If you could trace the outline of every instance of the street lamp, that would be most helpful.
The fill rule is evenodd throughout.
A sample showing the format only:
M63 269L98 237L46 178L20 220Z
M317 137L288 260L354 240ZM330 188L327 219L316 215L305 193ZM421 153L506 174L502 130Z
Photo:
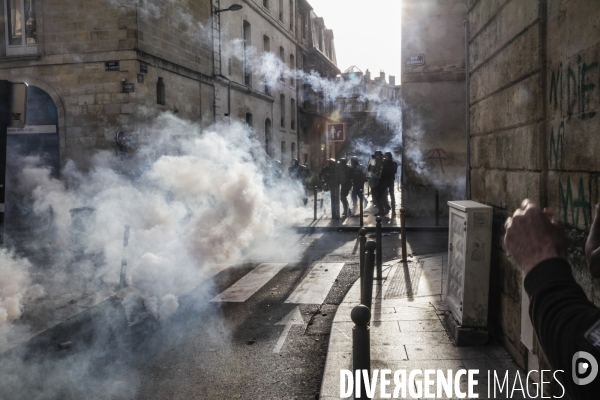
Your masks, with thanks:
M225 9L215 10L214 13L218 13L228 11L235 11L239 10L243 8L243 6L238 4L232 4L231 6Z
M219 72L217 75L215 66L214 51L213 54L213 75L214 75L227 80L228 82L228 111L227 115L230 123L231 123L231 81L228 77L224 76L221 72L221 45L222 47L221 38L221 34L220 13L228 11L237 11L243 8L243 6L238 4L231 4L228 8L224 9L219 9L220 4L220 0L218 0L214 12L216 16L217 22L217 26L216 30L218 34L218 54ZM214 45L214 37L215 31L214 22L215 24L214 18L211 18L213 33L213 47ZM216 111L214 118L216 122Z

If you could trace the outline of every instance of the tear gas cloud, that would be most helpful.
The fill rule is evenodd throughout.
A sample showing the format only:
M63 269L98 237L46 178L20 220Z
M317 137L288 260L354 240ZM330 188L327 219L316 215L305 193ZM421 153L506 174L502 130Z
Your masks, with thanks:
M40 165L40 160L34 157L25 158L15 191L21 195L30 194L31 210L36 215L52 214L54 257L52 267L62 279L68 279L68 268L75 269L87 279L99 279L108 284L118 284L120 263L123 257L128 260L131 285L135 290L123 301L126 306L142 303L153 316L163 319L178 308L172 296L190 281L197 282L214 264L240 262L257 243L267 241L280 229L287 228L305 212L297 206L302 193L299 184L285 180L277 182L277 187L269 186L268 161L259 144L242 123L234 123L229 127L217 126L198 135L199 126L180 119L170 113L163 113L149 126L137 133L139 150L121 159L108 150L94 154L90 171L84 173L71 161L67 162L60 180L53 178L48 169ZM74 226L73 210L91 210L85 217L83 230ZM5 286L6 304L12 304L22 297L20 290ZM128 246L124 249L122 239L125 225L130 225L131 231ZM9 280L18 286L27 286L27 277L19 275ZM13 260L5 269L27 271L18 264L27 260ZM13 320L18 315L13 311L9 314ZM10 259L10 254L3 252L3 257Z
M7 250L0 251L0 339L10 336L13 322L20 317L27 302L42 299L68 287L90 292L90 284L113 288L119 283L121 262L126 259L129 290L122 303L130 323L138 312L147 313L163 324L180 308L180 296L196 284L212 277L218 265L244 262L293 259L301 249L281 244L287 228L312 212L301 206L302 189L299 183L277 178L274 168L261 143L243 123L232 120L231 125L217 124L202 131L200 126L169 113L156 114L153 109L137 109L137 115L149 121L132 134L135 150L121 157L110 151L98 151L91 157L89 169L84 171L72 161L67 160L57 180L39 157L32 156L9 160L19 172L10 190L14 200L18 199L32 223L25 252L43 260L32 262ZM308 72L292 69L272 53L259 54L254 47L244 48L241 39L223 46L223 58L231 56L248 63L255 79L277 89L280 77L295 79L322 93L326 104L337 105L338 98L355 96L361 102L369 102L375 118L393 128L391 139L382 149L367 140L353 142L352 152L369 156L375 150L397 152L402 145L402 105L399 100L382 101L380 92L366 90L359 79L325 79L314 71ZM111 0L112 4L122 7L138 6L138 10L159 18L163 5L150 0ZM206 26L193 21L182 11L180 21L196 40L210 41ZM130 226L128 245L123 247L124 225ZM84 369L75 360L65 374ZM409 157L420 160L421 155L409 153ZM167 3L174 7L179 7L177 0ZM111 139L112 133L107 129L106 137ZM17 370L16 375L30 373ZM80 362L86 363L83 353Z
M0 349L25 330L27 321L16 325L25 307L74 292L90 293L103 288L115 288L119 285L121 260L127 260L128 288L121 303L128 323L134 325L150 315L168 330L178 329L169 320L179 310L181 297L202 282L205 291L212 292L210 280L223 264L236 264L245 261L291 260L299 254L300 246L294 246L289 231L293 222L305 217L306 209L300 207L303 193L300 183L276 177L262 146L244 124L216 125L202 132L197 124L180 119L171 113L162 113L150 124L135 132L137 150L120 157L109 151L99 151L93 155L90 169L82 172L72 160L66 163L60 180L55 178L39 157L12 158L10 162L17 165L19 174L10 192L9 201L19 199L23 211L29 215L28 238L20 249L37 260L34 264L8 250L0 251L0 339ZM105 356L115 344L109 343L111 335L94 326L95 338L90 348L78 348L75 355L57 363L42 360L32 364L20 356L0 362L0 386L11 393L12 388L28 398L34 398L42 392L44 398L62 398L61 389L75 385L79 396L106 384L108 393L124 393L118 375L112 372L101 378L95 378L95 362ZM28 376L45 377L24 392ZM124 225L130 225L129 245L123 246Z

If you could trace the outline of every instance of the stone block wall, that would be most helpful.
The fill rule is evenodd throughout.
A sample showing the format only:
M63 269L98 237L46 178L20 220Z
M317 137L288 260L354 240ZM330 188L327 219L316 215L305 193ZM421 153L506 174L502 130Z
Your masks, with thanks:
M402 57L424 55L424 65L410 66L403 64L401 77L403 106L402 135L403 152L402 159L403 206L408 217L435 217L435 192L439 190L441 216L448 216L447 200L461 200L465 198L467 140L465 126L466 103L465 64L465 30L463 24L467 10L466 1L404 0L402 12Z
M212 30L210 4L210 0L181 0L177 1L161 0L155 0L151 2L156 6L143 9L137 7L138 39L137 48L142 51L173 63L208 75L212 74ZM128 24L132 21L128 19L120 21L124 24Z
M173 3L160 0L153 2L156 6L145 10L136 9L131 2L118 3L110 0L72 2L60 0L47 0L35 3L38 22L38 55L5 57L0 62L0 79L26 82L47 92L57 106L61 164L71 158L85 165L89 152L98 149L115 149L114 135L119 129L132 134L146 121L146 114L138 112L140 107L148 107L156 111L177 111L180 117L205 124L212 123L212 58L205 39L190 40L190 29L210 25L210 2L206 0ZM159 77L164 79L166 98L166 105L157 105L157 82ZM104 64L108 61L119 61L119 71L107 71ZM153 46L158 43L168 43L169 54L163 53ZM134 84L134 92L122 92L122 81ZM137 38L149 24L153 24L152 32L145 32L144 41ZM140 62L147 64L147 74L140 70ZM0 54L6 50L2 41ZM196 60L187 53L202 58ZM179 55L171 58L170 53Z
M520 270L508 260L502 246L505 219L518 207L522 199L528 197L552 209L554 213L567 227L574 274L590 298L598 304L599 285L587 271L581 249L591 222L593 207L600 199L600 139L598 135L600 119L597 115L600 104L599 34L600 3L583 0L470 0L468 16L470 28L469 49L471 145L470 167L471 198L494 207L494 245L490 297L490 316L496 335L522 367L532 367L531 359L536 359L521 341L521 322L520 317L522 276ZM539 354L539 368L549 368L543 354ZM542 353L534 342L533 353Z
M43 32L38 32L38 37L43 48L40 52L45 55L84 53L102 51L134 49L136 33L135 26L135 9L117 6L116 2L102 1L45 0L36 2L38 20L43 24Z

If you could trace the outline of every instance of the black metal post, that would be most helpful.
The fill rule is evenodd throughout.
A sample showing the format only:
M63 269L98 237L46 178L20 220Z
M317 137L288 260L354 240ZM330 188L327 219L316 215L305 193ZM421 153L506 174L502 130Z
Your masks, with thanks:
M317 187L315 184L313 188L314 196L313 194L314 202L314 220L317 220L317 200L318 202L317 195Z
M407 260L406 237L405 234L405 212L404 208L400 208L401 224L401 233L402 253L402 259L405 263Z
M381 217L376 217L376 254L377 280L382 280L382 234L381 221L382 221Z
M439 192L437 189L435 192L435 225L438 226L439 226Z
M10 89L10 82L6 80L0 80L0 245L4 245L4 229L5 207L5 189L7 146L7 131L10 121L9 117Z
M364 305L357 305L351 312L351 318L355 325L352 334L352 361L354 377L358 377L356 371L360 371L358 376L360 377L360 384L354 386L359 388L355 392L354 399L368 399L363 378L363 370L366 370L369 377L371 376L370 367L370 331L369 322L371 318L371 312L369 308Z
M364 265L363 276L363 299L362 303L370 309L372 304L373 284L373 279L375 263L375 255L376 243L371 240L365 244L366 249Z
M364 216L363 211L364 209L363 200L364 186L362 190L361 188L359 191L359 195L360 213L360 227L362 228L364 225Z
M125 251L128 245L129 236L130 232L130 226L126 224L124 228L123 245L123 254L121 264L120 280L119 287L123 288L127 286L126 276L127 272L127 260L125 255Z
M364 269L365 261L366 229L362 228L359 231L359 262L360 284L360 294L361 292L360 298L362 304L363 298L363 285Z

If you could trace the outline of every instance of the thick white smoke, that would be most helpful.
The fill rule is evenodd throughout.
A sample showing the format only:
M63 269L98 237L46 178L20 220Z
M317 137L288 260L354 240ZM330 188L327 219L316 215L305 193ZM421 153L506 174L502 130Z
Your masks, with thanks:
M26 158L15 191L26 197L28 192L33 215L52 215L53 244L55 253L63 255L55 266L57 279L95 281L114 286L119 283L121 260L127 260L129 285L134 289L123 301L128 315L139 309L163 320L177 310L177 297L190 282L198 282L211 275L211 267L218 263L233 263L243 261L247 253L259 245L264 250L263 257L270 257L264 245L278 232L304 216L304 210L298 208L298 200L302 194L298 184L287 179L272 181L266 157L261 146L243 124L219 126L201 133L198 125L180 119L170 113L163 113L149 126L134 134L139 148L122 159L111 152L99 152L93 158L91 171L82 172L71 162L67 163L61 180L53 178L47 168L39 166L37 158ZM28 262L13 259L9 253L2 253L9 262L2 264L7 271L0 280L0 306L10 310L3 319L15 319L20 315L19 302L27 285L27 268L15 264ZM128 247L123 247L124 225L131 226ZM12 284L1 286L4 280ZM74 276L68 271L78 271Z
M28 260L17 257L12 253L4 249L0 249L0 347L4 344L3 342L9 330L9 323L19 318L23 311L23 300L29 288L30 281L28 271L31 265Z

